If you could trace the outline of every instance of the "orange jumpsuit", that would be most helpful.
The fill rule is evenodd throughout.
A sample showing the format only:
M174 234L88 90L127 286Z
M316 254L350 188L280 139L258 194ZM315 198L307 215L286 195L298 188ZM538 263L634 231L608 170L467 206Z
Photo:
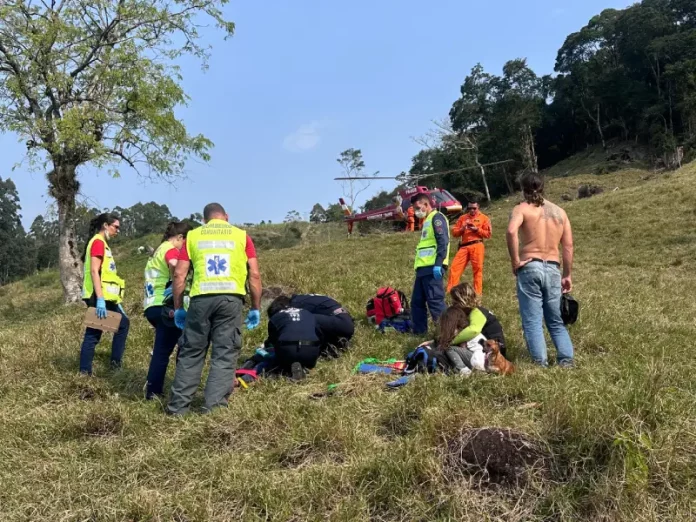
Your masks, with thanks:
M468 213L460 217L452 232L453 237L460 237L460 247L450 266L447 293L458 284L467 265L471 262L473 273L473 285L476 292L481 296L483 289L483 268L485 252L483 240L491 237L492 232L490 219L480 211L473 217ZM475 231L468 229L466 225L472 225L478 229Z
M414 232L415 222L415 212L413 206L410 206L407 211L407 220L406 231L410 232Z

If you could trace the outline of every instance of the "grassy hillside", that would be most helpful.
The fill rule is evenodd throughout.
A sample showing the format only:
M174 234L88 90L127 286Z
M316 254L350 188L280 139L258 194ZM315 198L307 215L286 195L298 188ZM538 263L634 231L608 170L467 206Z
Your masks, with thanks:
M507 215L514 201L498 202L491 210L495 238L487 246L484 301L502 320L519 372L510 378L476 375L467 380L444 376L422 377L397 392L385 392L383 378L350 375L352 367L362 358L400 356L419 341L410 337L378 334L361 322L352 351L340 360L322 362L305 383L265 382L233 395L228 410L176 419L163 416L159 405L141 400L153 334L140 315L139 297L145 256L133 255L133 245L123 248L117 261L129 284L127 306L133 322L123 371L113 374L108 371L108 343L101 343L95 362L96 378L76 376L83 308L59 308L60 292L55 273L46 273L0 290L0 519L46 521L407 520L604 521L693 520L696 509L696 432L693 340L696 335L696 231L696 165L650 180L644 171L554 180L549 191L555 198L589 182L604 186L605 194L565 204L576 234L576 295L582 304L581 319L572 329L579 367L573 371L533 369L524 348L504 239ZM335 240L285 250L261 251L263 283L334 295L358 316L375 288L386 283L410 291L415 235L393 235ZM547 455L544 467L519 486L489 487L475 469L462 469L457 440L481 427L509 427L528 438ZM261 329L244 336L244 355L264 338ZM312 398L329 383L343 383L332 397Z

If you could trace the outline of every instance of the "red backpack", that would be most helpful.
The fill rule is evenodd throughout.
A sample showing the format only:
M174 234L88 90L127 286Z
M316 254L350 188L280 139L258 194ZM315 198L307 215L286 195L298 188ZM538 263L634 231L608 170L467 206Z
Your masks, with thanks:
M379 326L385 319L390 319L402 314L409 312L409 306L407 297L403 292L390 287L382 287L377 292L376 296L368 301L366 309L368 320Z

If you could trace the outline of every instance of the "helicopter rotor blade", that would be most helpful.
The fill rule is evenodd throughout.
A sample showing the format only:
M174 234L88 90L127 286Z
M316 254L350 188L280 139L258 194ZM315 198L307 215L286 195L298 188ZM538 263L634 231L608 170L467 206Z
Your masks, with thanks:
M386 179L393 180L398 178L396 177L374 177L364 176L362 177L342 177L334 178L335 181L361 180L382 180Z
M372 177L368 176L354 177L342 177L334 178L335 181L368 180L387 180L385 179L394 180L403 179L410 180L418 180L438 175L444 175L469 170L490 166L503 164L512 162L515 160L509 159L506 160L477 165L444 171L441 171L429 173L415 173L411 174L407 173L402 179L401 175L392 177Z

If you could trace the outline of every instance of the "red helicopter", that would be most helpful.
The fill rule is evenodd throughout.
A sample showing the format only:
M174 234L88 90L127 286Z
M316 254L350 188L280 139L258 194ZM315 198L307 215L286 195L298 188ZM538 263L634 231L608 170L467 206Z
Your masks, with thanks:
M417 194L424 193L430 196L432 206L446 215L450 221L455 220L462 212L462 204L451 194L446 190L438 188L430 189L424 186L416 186L400 190L398 195L394 197L394 203L386 207L356 214L352 212L343 198L338 198L345 215L344 219L348 227L349 234L352 234L354 223L364 221L406 221L408 210L411 205L411 198ZM369 180L382 179L394 179L402 181L407 185L417 182L427 177L452 173L477 168L482 168L489 165L496 165L510 162L511 160L503 161L440 172L404 175L393 177L345 177L333 178L337 181Z
M394 197L394 203L386 207L361 213L353 214L345 202L343 198L338 198L344 212L349 233L352 233L354 223L362 221L406 221L408 209L411 205L411 198L417 194L424 193L429 195L434 208L436 208L447 215L451 219L459 215L462 210L462 204L446 190L437 188L431 189L424 186L419 186L411 188L406 188L400 191L398 195Z

